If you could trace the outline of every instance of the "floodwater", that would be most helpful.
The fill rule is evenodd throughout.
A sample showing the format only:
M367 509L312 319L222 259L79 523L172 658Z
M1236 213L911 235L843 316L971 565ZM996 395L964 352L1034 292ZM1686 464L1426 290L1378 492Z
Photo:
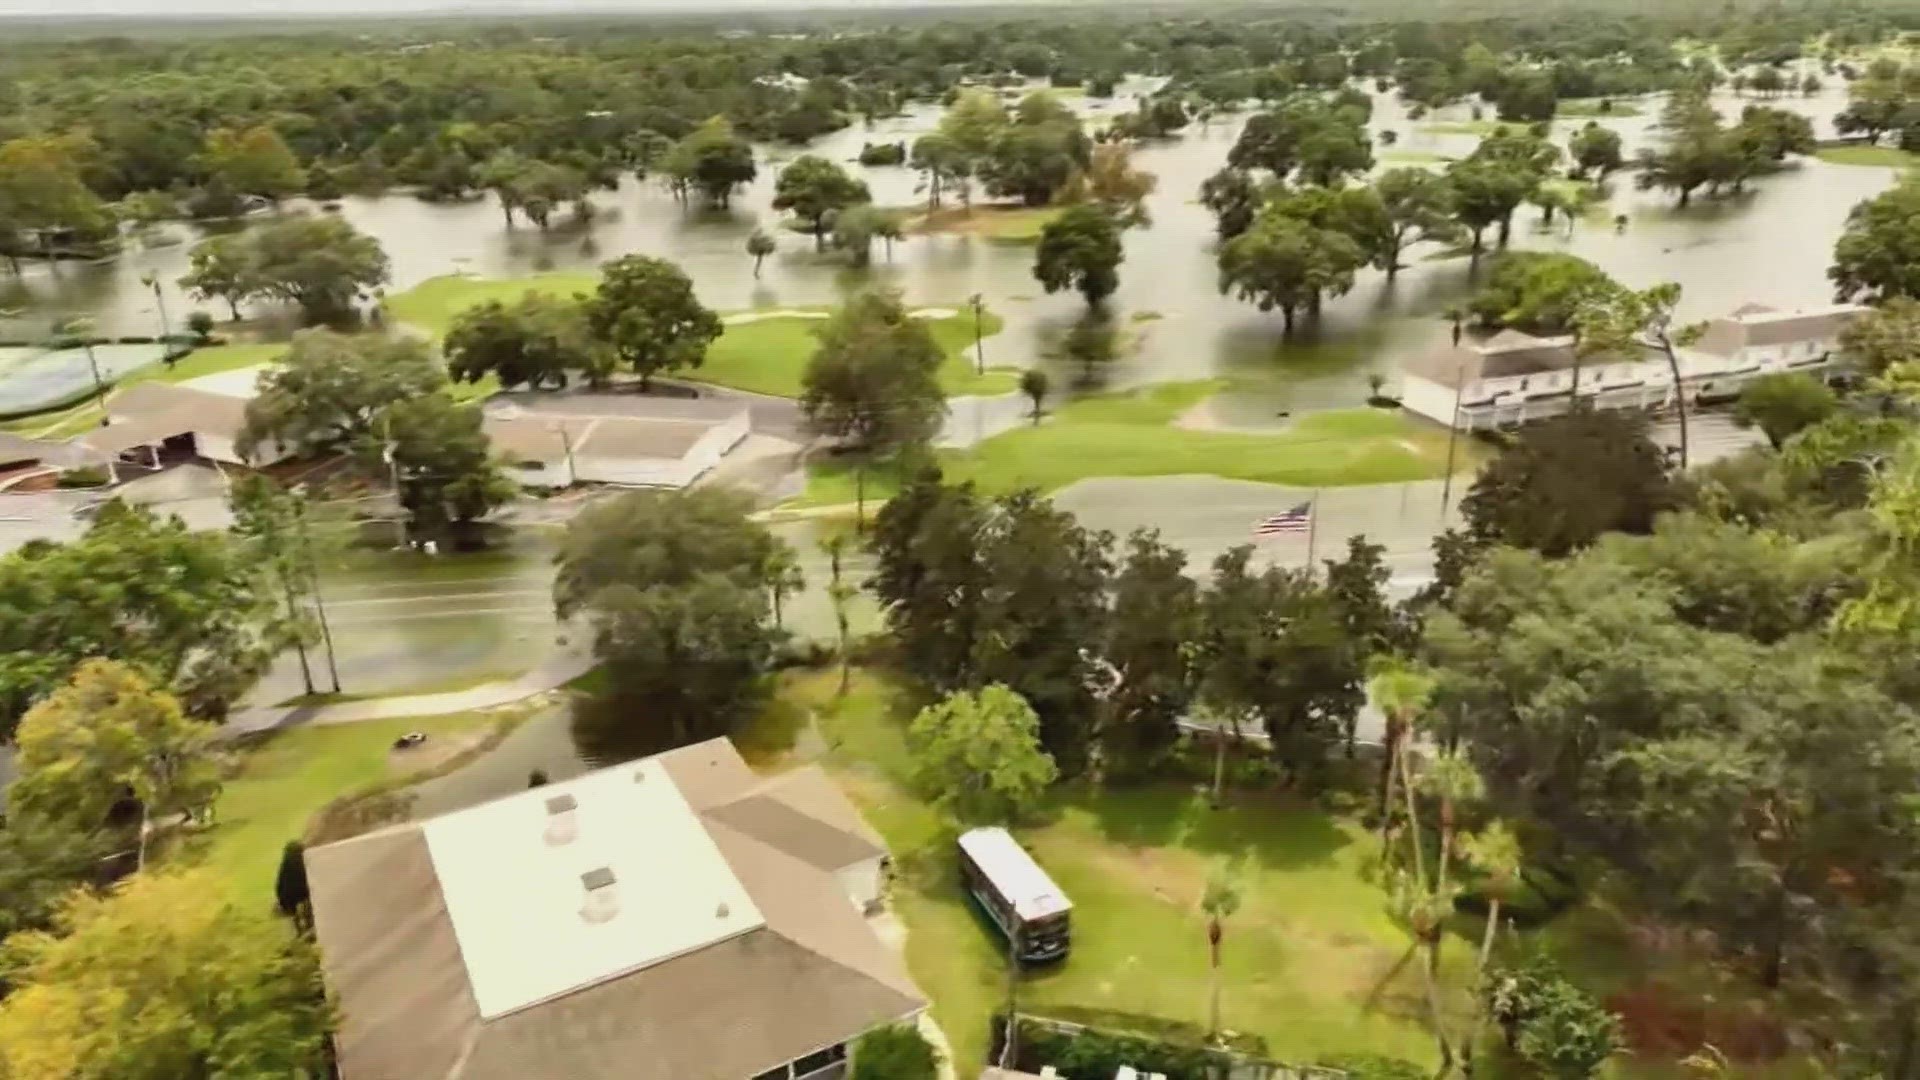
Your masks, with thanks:
M769 203L779 165L801 150L764 149L760 179L723 213L685 209L657 185L635 183L594 197L600 212L590 226L563 225L544 235L523 223L509 230L491 199L435 206L401 195L344 201L340 212L380 240L392 259L395 291L448 272L503 276L592 265L630 251L665 256L686 268L705 302L717 309L831 303L851 287L874 280L900 287L910 303L954 306L976 291L1009 320L1006 331L986 344L989 363L1040 364L1052 341L1084 308L1076 294L1046 296L1031 275L1032 247L964 236L916 237L895 245L891 260L877 244L873 269L859 273L815 252L810 238L781 229ZM1201 180L1223 164L1241 120L1221 120L1136 152L1136 163L1160 178L1149 204L1153 226L1131 231L1114 310L1123 320L1150 312L1160 318L1129 322L1139 341L1111 377L1125 384L1231 375L1243 390L1220 413L1233 423L1258 424L1287 409L1351 406L1365 398L1369 372L1393 373L1404 356L1435 346L1447 332L1437 315L1473 287L1467 260L1417 261L1392 283L1368 269L1351 293L1328 304L1321 321L1285 338L1278 318L1217 293L1210 214L1194 200ZM1827 302L1831 248L1849 209L1892 183L1893 169L1831 165L1810 159L1755 183L1746 196L1675 210L1668 194L1633 191L1631 177L1615 177L1611 201L1592 210L1572 229L1541 230L1531 207L1516 219L1515 246L1572 251L1635 287L1672 279L1685 286L1683 317L1704 318L1754 300L1788 308ZM161 313L139 277L150 270L169 283L184 271L190 243L141 248L99 265L30 268L19 282L0 280L0 336L32 334L58 314L91 313L104 333L154 333ZM939 109L919 106L907 115L834 133L809 148L863 174L881 204L902 205L921 200L916 173L903 168L860 168L853 160L863 142L910 141L937 123ZM1377 150L1384 168L1407 162L1396 155L1465 155L1476 137L1423 131L1391 95L1378 95L1374 128L1398 132L1398 145ZM1782 97L1768 103L1807 114L1824 137L1846 94L1839 86L1813 98ZM782 243L756 282L742 245L755 226L766 226ZM1629 154L1649 138L1659 102L1647 101L1640 116L1602 119L1623 134ZM1128 108L1151 84L1138 80L1110 102L1068 100L1095 118ZM167 296L167 312L176 323L195 305L180 295ZM1750 100L1722 94L1715 103L1730 117ZM1563 142L1583 119L1557 122L1555 136ZM1465 119L1464 105L1428 120ZM1618 213L1630 219L1624 231L1612 225Z

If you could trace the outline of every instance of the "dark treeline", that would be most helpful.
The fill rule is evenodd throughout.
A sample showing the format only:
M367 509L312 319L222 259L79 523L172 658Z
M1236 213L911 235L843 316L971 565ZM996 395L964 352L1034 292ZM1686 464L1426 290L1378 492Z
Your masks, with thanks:
M1165 75L1202 98L1262 96L1293 86L1335 83L1350 76L1434 78L1435 65L1457 75L1470 45L1501 55L1552 57L1551 76L1561 97L1654 90L1673 68L1671 43L1680 36L1716 41L1730 64L1789 58L1815 33L1864 42L1915 20L1913 14L1890 8L1817 5L1795 11L1677 11L1659 16L1557 10L1446 22L1399 20L1385 11L1278 10L1247 16L1078 15L1071 9L1016 21L990 16L849 23L837 32L758 33L693 25L562 23L537 27L418 27L404 35L218 37L156 41L116 38L63 42L18 40L0 52L0 141L58 136L92 194L111 203L137 192L170 192L185 198L222 183L268 199L303 189L322 196L405 184L451 198L485 186L481 166L502 150L565 167L598 184L658 166L665 146L719 115L747 138L799 142L916 99L938 99L962 82L1038 76L1066 86L1108 82L1126 72ZM209 147L217 132L243 137L264 128L279 137L305 172L301 183L253 183Z

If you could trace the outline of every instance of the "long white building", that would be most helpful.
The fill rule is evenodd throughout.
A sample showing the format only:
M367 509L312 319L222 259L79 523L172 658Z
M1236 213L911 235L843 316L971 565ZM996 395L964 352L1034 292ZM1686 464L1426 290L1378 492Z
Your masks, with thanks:
M1565 412L1576 395L1597 407L1654 409L1672 406L1677 389L1665 354L1649 346L1624 355L1576 356L1572 337L1540 337L1507 329L1483 340L1468 340L1404 363L1400 397L1405 408L1439 422L1468 431L1524 423ZM1801 370L1826 379L1846 367L1847 359L1840 348L1840 332L1866 308L1856 305L1836 305L1793 312L1751 304L1710 322L1696 343L1679 350L1680 391L1689 403L1733 396L1745 382L1764 374Z

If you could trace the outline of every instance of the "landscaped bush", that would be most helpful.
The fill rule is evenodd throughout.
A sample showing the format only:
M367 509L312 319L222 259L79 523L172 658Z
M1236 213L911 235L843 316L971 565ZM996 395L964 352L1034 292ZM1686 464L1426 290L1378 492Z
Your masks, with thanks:
M1228 1075L1247 1077L1288 1075L1287 1067L1247 1053L1172 1043L1139 1035L1021 1017L1014 1066L1035 1073L1050 1065L1066 1080L1111 1080L1122 1066L1129 1066L1143 1074L1162 1073L1170 1080L1209 1080ZM993 1016L990 1060L998 1060L1006 1027L1004 1014ZM1205 1037L1196 1026L1175 1024L1180 1036ZM1400 1073L1366 1074L1385 1080L1400 1080Z
M1324 1067L1345 1073L1349 1080L1426 1080L1432 1074L1430 1070L1404 1060L1369 1054L1355 1054L1322 1060L1320 1064Z
M1544 925L1577 903L1583 894L1579 883L1571 872L1551 865L1525 867L1516 886L1502 900L1501 919L1523 929L1532 929ZM1469 882L1456 901L1456 909L1484 919L1488 907L1487 900L1476 882Z
M858 156L859 163L868 166L897 166L906 162L907 150L904 143L896 143L864 144Z
M1177 1047L1136 1036L1085 1029L1069 1032L1024 1019L1020 1020L1016 1064L1023 1069L1037 1073L1044 1066L1051 1065L1067 1080L1112 1080L1122 1066L1130 1066L1139 1071L1164 1073L1171 1080L1210 1080L1213 1066L1224 1056L1195 1047ZM1004 1020L996 1016L993 1030L1004 1033Z

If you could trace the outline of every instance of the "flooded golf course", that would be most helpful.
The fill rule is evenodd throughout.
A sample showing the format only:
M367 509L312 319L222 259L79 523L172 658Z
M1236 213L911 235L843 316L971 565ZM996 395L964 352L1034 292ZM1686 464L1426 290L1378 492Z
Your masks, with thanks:
M897 286L910 304L958 309L976 292L1006 325L985 343L989 365L1049 365L1054 341L1085 309L1076 293L1047 296L1032 276L1033 245L963 233L915 235L875 253L870 269L851 270L841 256L816 253L811 238L784 229L770 203L779 166L804 151L828 156L866 180L880 205L907 206L925 201L918 174L906 168L858 166L862 143L909 142L934 128L941 109L926 104L868 127L858 123L804 147L761 147L759 178L724 211L685 208L659 184L628 180L619 191L596 193L591 223L562 218L550 232L505 223L493 198L434 205L405 194L343 200L337 212L380 241L392 261L390 295L450 273L496 278L592 268L621 254L639 252L669 258L689 272L704 303L718 310L801 308L835 303L851 289L874 282ZM1392 382L1402 359L1442 343L1450 329L1441 314L1472 292L1476 268L1423 246L1395 281L1363 269L1353 290L1287 337L1279 319L1218 292L1212 215L1196 201L1201 181L1221 167L1245 115L1194 125L1177 138L1141 144L1133 162L1159 179L1147 203L1151 226L1130 230L1113 310L1135 339L1108 386L1224 377L1232 388L1208 406L1210 422L1235 428L1271 428L1287 413L1360 405L1376 371ZM1683 211L1667 193L1635 191L1631 173L1613 176L1608 197L1574 221L1542 229L1537 208L1522 207L1511 240L1516 247L1573 252L1633 287L1671 280L1684 285L1683 319L1705 318L1753 301L1788 308L1826 303L1832 246L1851 207L1891 185L1897 170L1800 159L1727 199L1698 198ZM556 633L548 595L550 538L530 535L484 560L447 559L424 573L400 553L341 575L328 589L340 624L343 687L353 694L411 692L513 676L537 663ZM195 308L223 314L220 304L195 303L175 287L200 230L176 222L171 245L130 243L120 258L95 264L28 267L19 279L0 277L0 338L39 340L60 317L87 315L103 335L152 335L160 331L160 309L143 276L156 278L173 327ZM1413 122L1396 96L1377 93L1372 128L1395 136L1375 149L1380 167L1434 166L1470 153L1478 140L1464 105ZM1331 534L1365 530L1411 562L1420 559L1438 515L1409 509L1403 493L1395 522L1327 520ZM1629 101L1600 122L1621 132L1628 155L1654 137L1659 100ZM1778 97L1765 103L1808 115L1823 139L1846 96L1840 86L1814 97ZM1212 532L1192 540L1196 552L1240 542L1242 522L1264 500L1250 495ZM1111 101L1066 100L1094 120L1127 110L1155 84L1134 79ZM791 613L802 635L825 635L832 623L824 599L809 591ZM297 695L303 680L289 659L254 697L263 704ZM756 279L744 240L758 227L778 237L780 246ZM1114 498L1068 492L1067 502L1106 528L1131 527L1097 513ZM1753 101L1722 92L1714 103L1729 118ZM1556 121L1554 138L1563 145L1583 119ZM1435 507L1437 491L1421 490L1414 507ZM812 538L796 534L796 545L811 556ZM1169 505L1173 533L1185 515Z
M910 142L938 123L940 108L926 104L868 127L858 123L803 148L762 147L759 178L723 211L684 208L661 185L628 180L618 192L596 192L591 224L562 220L545 234L521 221L509 229L492 197L434 205L405 194L345 199L337 212L380 241L392 260L391 294L448 273L506 278L553 270L586 270L621 254L640 252L669 258L689 272L704 302L718 310L832 304L851 288L874 281L896 286L912 304L956 306L977 292L1007 325L986 347L989 364L1043 364L1054 339L1083 309L1075 294L1046 296L1031 274L1032 245L966 234L919 235L876 252L870 270L852 270L840 256L815 254L811 238L782 229L770 202L779 165L805 151L833 158L866 180L880 205L907 206L925 200L917 172L901 167L862 167L855 160L863 142ZM1366 269L1351 292L1329 303L1321 319L1284 338L1280 318L1218 293L1211 216L1195 199L1202 180L1223 165L1245 115L1193 125L1178 138L1141 144L1134 163L1159 178L1148 204L1152 226L1129 231L1114 310L1136 333L1135 347L1113 374L1121 384L1231 376L1237 391L1219 413L1237 423L1257 423L1281 410L1352 406L1365 397L1368 372L1394 373L1401 358L1429 347L1447 332L1437 315L1472 291L1474 270L1464 258L1435 259L1432 247L1418 248L1396 281ZM1668 193L1635 191L1631 174L1615 175L1608 198L1572 224L1540 228L1537 209L1521 208L1512 244L1578 253L1630 286L1674 279L1686 287L1682 316L1701 319L1751 301L1789 308L1826 302L1831 247L1851 206L1889 186L1896 170L1802 159L1735 196L1676 209ZM144 247L134 241L120 258L92 265L30 266L20 279L0 279L0 337L32 338L61 316L87 315L104 334L154 334L161 315L142 275L158 277L173 321L200 305L173 290L199 230L174 223L174 244ZM1377 93L1372 127L1397 139L1375 150L1381 169L1414 164L1436 167L1471 152L1477 140L1463 105L1414 122L1394 95ZM1642 99L1599 121L1621 132L1628 155L1652 137L1660 102ZM1813 97L1778 97L1765 104L1805 113L1825 138L1846 94L1838 87ZM1067 99L1095 123L1131 107L1154 83L1136 79L1111 100ZM782 245L756 280L743 243L756 227L769 229ZM1714 102L1730 118L1754 100L1722 92ZM1553 125L1560 143L1587 120L1565 119Z

